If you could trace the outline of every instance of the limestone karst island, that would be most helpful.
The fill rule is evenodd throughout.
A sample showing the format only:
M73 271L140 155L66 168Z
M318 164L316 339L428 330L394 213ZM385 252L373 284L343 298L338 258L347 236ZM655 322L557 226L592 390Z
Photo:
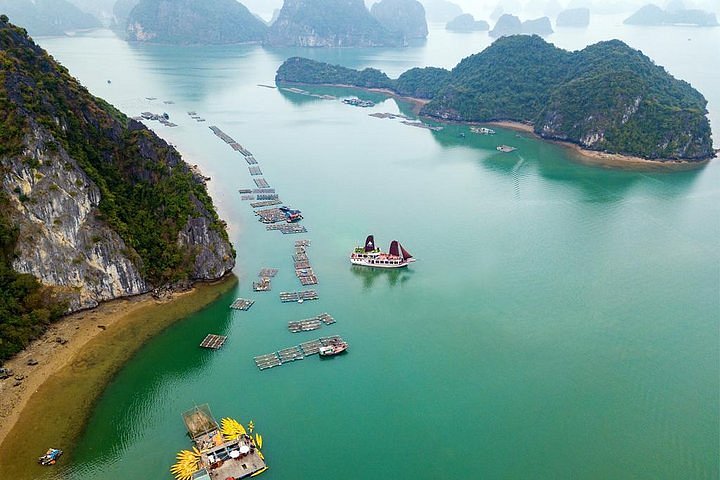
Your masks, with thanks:
M709 479L720 478L720 275L720 162L720 67L717 63L720 5L714 0L276 0L0 0L0 479L37 480L163 479L168 480L317 479Z

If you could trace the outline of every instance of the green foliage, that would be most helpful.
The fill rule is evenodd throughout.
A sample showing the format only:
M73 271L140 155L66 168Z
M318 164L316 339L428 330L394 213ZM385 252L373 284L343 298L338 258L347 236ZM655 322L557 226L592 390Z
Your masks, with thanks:
M42 333L48 324L60 317L67 308L67 304L56 298L52 289L42 286L33 276L16 272L12 267L12 263L18 233L8 214L10 210L7 197L0 192L0 361L7 359L25 347L32 340Z
M150 41L177 44L217 44L261 41L266 34L267 26L257 18L243 5L234 0L141 0L130 12L127 21L129 25L138 23L143 26L143 32L156 35ZM127 30L131 40L143 40L134 35L133 31Z
M286 81L310 84L326 84L349 85L367 88L393 88L393 82L383 73L378 70L370 68L359 71L339 66L315 61L298 57L293 57L283 62L276 75L276 81L281 82Z
M10 62L11 67L2 71L4 77L0 89L0 108L14 115L3 123L4 155L18 154L23 144L23 131L31 120L53 135L54 141L74 159L101 191L100 219L105 221L124 239L150 285L159 285L187 278L194 268L193 252L183 251L177 243L179 233L191 217L209 216L214 229L227 241L227 234L217 215L203 183L194 178L189 168L181 159L177 152L139 123L129 121L123 114L103 101L94 97L41 49L32 43L21 30L11 26L0 27L0 57Z
M714 155L704 96L687 83L674 78L640 52L617 40L598 43L577 52L564 51L535 36L512 36L499 39L482 52L464 59L450 73L440 69L412 69L393 81L375 70L373 74L400 95L432 99L420 112L425 115L449 120L481 122L508 120L534 124L536 132L545 137L575 142L589 148L650 158L674 158L696 160L710 158ZM360 83L358 71L293 57L278 70L278 80L318 84L333 83L366 87L368 82Z
M444 69L432 67L425 68L414 68L403 73L394 83L393 89L400 95L416 98L430 99L435 97L440 89L447 83L450 77L450 72Z

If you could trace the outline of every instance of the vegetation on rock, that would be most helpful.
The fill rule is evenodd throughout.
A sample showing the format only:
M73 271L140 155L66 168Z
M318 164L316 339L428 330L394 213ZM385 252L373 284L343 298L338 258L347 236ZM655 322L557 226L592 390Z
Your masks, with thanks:
M656 159L704 160L714 156L705 98L687 83L674 78L642 53L617 40L598 43L575 53L562 50L535 36L512 36L499 39L482 52L464 59L450 72L439 69L414 69L393 80L376 70L366 68L362 83L355 83L361 72L298 58L290 59L279 68L276 78L278 82L328 83L389 88L399 94L431 99L421 110L421 114L445 120L483 122L504 120L532 123L536 132L543 137L576 143L585 148Z

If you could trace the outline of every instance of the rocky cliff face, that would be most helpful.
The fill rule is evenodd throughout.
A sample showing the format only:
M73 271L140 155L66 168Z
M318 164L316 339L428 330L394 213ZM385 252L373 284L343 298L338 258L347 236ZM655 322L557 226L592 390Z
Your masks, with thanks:
M163 285L221 278L234 267L234 254L222 222L218 219L201 177L193 172L174 149L139 123L128 119L103 101L92 96L20 30L0 19L0 187L10 209L9 216L18 234L12 266L16 271L33 275L45 285L57 287L69 301L70 310L95 306L100 301L142 293Z
M428 28L423 5L416 0L383 0L372 5L371 13L388 31L400 33L405 39L423 39L427 37L428 33Z
M128 14L126 31L128 39L132 41L180 44L222 44L252 42L259 42L263 40L267 29L266 25L241 4L234 0L141 0Z
M266 43L271 46L334 47L357 47L400 46L404 44L401 34L390 32L377 21L370 13L362 0L285 0L277 19L271 26L267 36Z

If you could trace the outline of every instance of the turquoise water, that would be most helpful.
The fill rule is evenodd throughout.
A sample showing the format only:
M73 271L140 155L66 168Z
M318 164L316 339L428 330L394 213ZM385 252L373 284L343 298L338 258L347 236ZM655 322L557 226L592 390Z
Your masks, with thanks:
M355 67L373 66L395 74L418 64L448 66L489 44L486 34L461 36L434 29L426 44L402 50L266 50L257 46L198 48L130 46L107 33L39 41L93 92L133 116L144 110L168 112L178 128L152 127L213 179L208 184L238 250L239 289L149 342L112 382L94 410L72 464L61 467L60 476L71 479L167 478L176 452L189 445L179 413L197 403L209 403L215 415L254 421L265 438L266 479L393 478L718 479L720 313L720 163L713 162L698 171L674 173L630 172L585 166L572 160L566 150L505 129L493 137L476 136L460 125L436 133L369 116L368 112L409 112L409 106L372 94L378 105L368 110L258 86L273 83L274 70L289 55L302 54ZM663 30L661 36L608 23L607 28L701 90L708 97L714 126L720 125L720 71L706 62L720 42L718 29ZM236 190L252 183L243 159L212 134L208 125L217 125L254 153L268 181L287 203L303 210L309 234L299 237L264 231ZM315 357L267 371L258 372L251 358L327 334L340 334L350 342L349 354L324 362ZM379 272L350 267L346 255L371 232L384 248L397 237L419 261L405 271ZM293 243L298 237L313 240L308 253L320 280L319 302L280 304L277 292L302 288L292 272ZM290 334L285 323L328 311L338 323L314 333ZM611 34L561 31L551 39L564 48L578 48ZM270 293L252 294L249 285L261 267L280 268ZM215 353L196 348L206 333L228 334L227 344ZM257 300L249 312L230 314L227 307L237 295ZM510 155L494 151L503 142L519 148ZM208 121L198 124L186 115L195 110ZM312 89L317 93L350 94L339 89Z

